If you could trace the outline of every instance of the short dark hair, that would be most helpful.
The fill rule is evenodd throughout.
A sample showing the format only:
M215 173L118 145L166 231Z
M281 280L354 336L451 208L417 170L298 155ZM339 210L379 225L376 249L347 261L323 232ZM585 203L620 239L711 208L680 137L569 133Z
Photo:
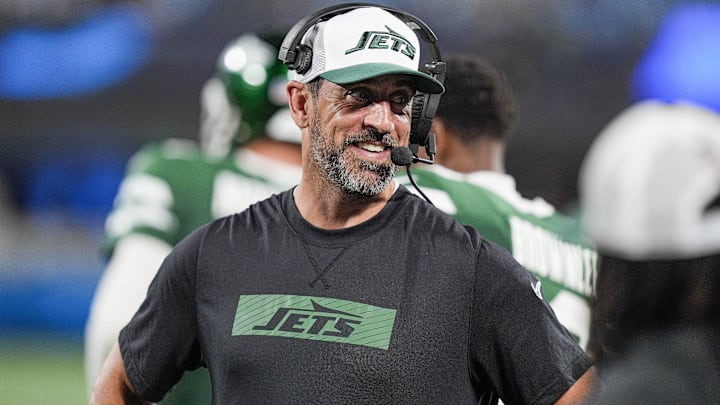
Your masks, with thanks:
M515 115L515 102L511 87L505 76L493 66L490 62L472 54L450 54L443 58L447 65L447 73L444 83L447 91L442 95L436 115L451 130L465 142L472 142L479 136L490 136L497 139L505 139L514 121Z
M589 350L597 361L607 361L622 353L637 338L674 327L714 325L720 327L720 254L688 259L674 260L632 261L600 253L598 275L596 282L596 294L593 298Z

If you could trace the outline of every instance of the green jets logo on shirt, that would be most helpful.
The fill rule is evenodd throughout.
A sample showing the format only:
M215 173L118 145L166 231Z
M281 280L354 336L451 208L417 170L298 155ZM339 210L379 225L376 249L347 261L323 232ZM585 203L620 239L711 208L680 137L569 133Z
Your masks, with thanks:
M396 310L379 307L351 301L322 297L316 297L289 295L242 295L239 299L232 331L232 336L274 336L324 341L366 346L388 350L396 314Z
M412 44L412 43L398 33L386 26L388 32L376 31L366 31L360 37L356 46L345 51L345 54L348 54L365 49L389 49L407 56L412 60L413 60L416 54L416 49Z

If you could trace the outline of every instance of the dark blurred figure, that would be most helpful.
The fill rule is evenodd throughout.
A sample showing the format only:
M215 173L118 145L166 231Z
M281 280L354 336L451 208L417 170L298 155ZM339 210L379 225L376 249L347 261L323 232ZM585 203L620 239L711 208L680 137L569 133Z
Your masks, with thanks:
M720 162L720 116L709 110L689 104L668 104L652 101L645 101L632 106L622 113L602 131L591 147L581 169L579 181L583 228L596 243L600 254L595 303L592 307L590 348L599 362L600 378L595 404L720 404Z

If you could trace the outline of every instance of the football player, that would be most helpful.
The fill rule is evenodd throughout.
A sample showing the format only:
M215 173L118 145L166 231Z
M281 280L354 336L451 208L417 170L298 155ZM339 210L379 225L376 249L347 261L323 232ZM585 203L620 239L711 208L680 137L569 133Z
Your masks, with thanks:
M559 320L576 337L583 348L588 347L590 313L589 302L594 286L597 253L591 241L582 234L578 220L560 212L541 198L528 199L517 191L514 178L507 174L504 169L505 143L513 123L515 111L514 98L509 84L502 74L488 62L473 55L456 54L447 56L446 91L443 95L432 125L432 130L437 136L437 166L413 166L410 173L433 204L465 223L473 226L490 239L504 247L542 282L533 288L551 304ZM409 178L400 176L399 181L409 184Z
M280 37L245 34L230 42L219 57L216 74L205 83L201 96L200 142L184 139L168 139L145 146L132 157L116 197L113 209L106 221L106 249L109 261L96 290L86 327L85 342L85 363L87 386L91 388L120 331L143 301L148 287L162 261L176 243L197 227L213 219L241 211L253 203L297 184L301 177L300 154L301 133L290 117L285 86L288 80L288 70L277 58ZM186 375L162 403L206 404L211 402L209 382L205 368Z

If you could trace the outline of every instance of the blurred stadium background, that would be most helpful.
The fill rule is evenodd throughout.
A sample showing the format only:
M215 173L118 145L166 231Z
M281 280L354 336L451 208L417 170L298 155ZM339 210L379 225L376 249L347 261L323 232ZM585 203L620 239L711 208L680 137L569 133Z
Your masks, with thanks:
M283 1L275 0L3 0L0 4L0 274L0 405L53 403L73 404L86 402L82 370L82 334L89 304L104 263L99 251L103 224L129 156L144 142L167 137L197 137L200 87L214 71L215 60L227 41L243 32L271 28L286 29L304 15L335 2L310 0ZM418 15L435 30L443 53L464 51L483 55L507 73L519 100L519 120L509 144L507 170L516 177L520 191L527 196L541 196L568 213L575 209L577 170L588 146L604 124L636 98L693 98L720 109L720 33L716 26L720 18L716 2L693 3L673 1L467 0L415 1L376 1Z

